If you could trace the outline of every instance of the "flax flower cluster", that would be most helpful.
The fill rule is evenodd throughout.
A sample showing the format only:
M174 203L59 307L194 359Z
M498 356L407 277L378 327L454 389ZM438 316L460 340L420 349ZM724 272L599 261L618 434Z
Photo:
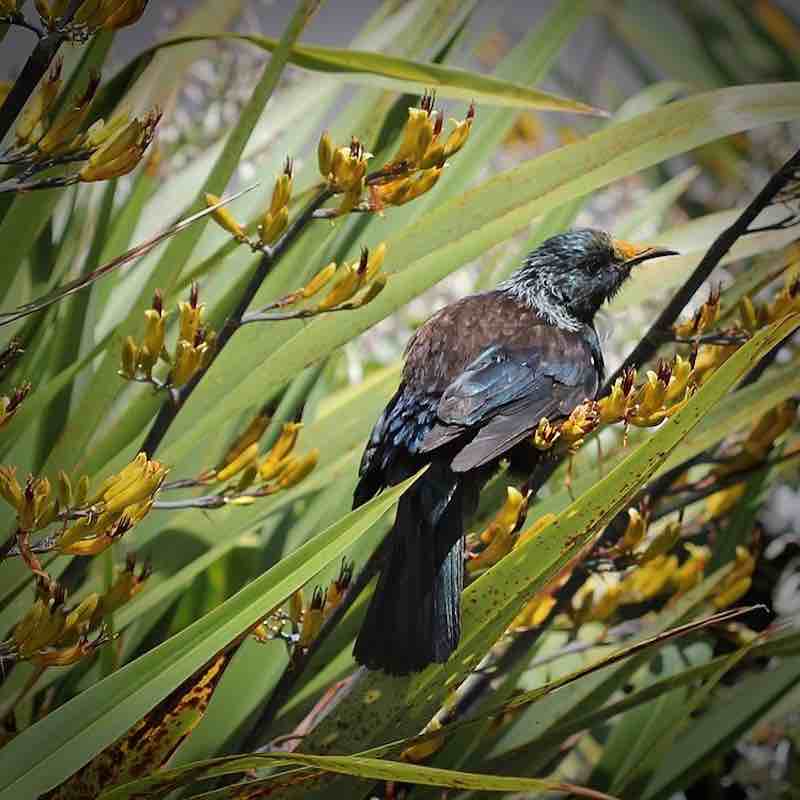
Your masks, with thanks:
M62 470L55 489L46 477L29 476L23 487L18 480L15 467L0 467L0 495L17 513L17 555L22 556L35 572L43 572L36 554L51 551L73 555L95 555L103 551L129 531L148 514L168 471L160 462L149 459L142 452L119 473L110 475L92 492L88 477L84 475L75 483ZM45 529L58 521L59 531L32 545L30 541L31 534Z
M387 276L381 270L386 255L386 244L382 243L371 252L364 247L358 261L339 266L332 261L310 279L306 285L286 295L257 313L245 316L244 321L293 319L312 317L323 313L353 310L363 307L376 298L386 286ZM320 299L312 303L307 302L321 295Z
M207 367L213 355L217 334L203 323L204 305L200 303L197 285L193 284L190 291L189 300L178 303L178 334L173 354L168 353L165 345L167 314L164 308L161 292L157 289L151 307L144 312L145 330L142 339L138 341L129 335L123 342L120 375L126 379L151 383L158 388L172 387L177 388L186 384L199 372ZM166 380L162 383L153 376L153 369L160 360L171 366Z
M341 604L352 582L354 565L343 558L339 573L324 590L319 586L314 586L310 598L306 598L302 589L297 590L290 599L286 610L281 609L272 614L254 630L254 637L263 642L279 639L298 649L294 652L303 652L311 646L317 637L324 623Z
M93 74L83 92L60 106L58 102L62 87L62 62L57 58L39 88L20 115L15 129L15 143L0 161L22 167L15 179L16 184L27 189L65 186L78 182L91 182L107 180L127 174L139 164L152 140L161 117L159 110L154 110L141 117L133 117L124 107L107 120L101 119L91 122L93 105L100 82L100 75ZM33 180L46 171L48 176Z
M373 157L355 137L348 145L336 146L325 132L318 142L318 163L319 171L331 193L341 196L339 206L329 211L329 216L338 217L353 211L380 212L388 206L400 206L422 196L436 184L447 161L459 151L467 141L475 114L474 106L470 106L464 121L452 120L452 131L443 137L443 114L435 109L435 96L426 93L421 99L419 107L411 107L396 153L382 169L371 175L367 174L367 162Z
M615 382L609 394L597 401L587 401L576 408L567 419L554 423L542 418L533 436L533 445L544 452L557 448L571 454L601 425L619 423L641 427L657 426L682 408L696 389L756 330L800 308L800 279L792 273L772 301L757 307L748 296L739 301L740 325L717 334L707 334L720 320L720 293L715 290L690 319L675 326L676 339L695 344L689 359L676 354L672 362L660 361L656 370L647 370L644 381L637 384L635 370L628 370ZM617 564L617 570L589 577L566 611L572 624L609 620L621 606L642 604L659 597L678 597L697 585L703 578L712 553L708 547L685 540L697 533L697 524L687 529L681 517L651 528L649 507L629 508L628 523L617 543L602 555ZM711 467L699 483L685 486L685 475L674 485L678 490L711 487L718 481L750 470L765 462L776 441L797 422L797 403L789 399L775 406L754 422L749 431L722 462ZM506 502L483 532L471 538L467 571L474 574L493 565L520 543L538 536L557 518L551 513L542 517L519 536L528 501L519 491L509 486ZM716 609L733 604L748 591L756 560L755 545L737 547L735 563L710 598ZM693 521L701 525L730 513L745 491L745 485L740 481L705 498L705 511ZM511 628L523 628L541 624L553 610L558 581L529 601Z
M97 648L110 640L103 621L128 602L141 591L151 571L147 563L137 573L135 556L130 555L106 592L92 592L77 604L68 608L66 591L55 581L43 574L37 578L33 605L12 629L9 638L0 644L0 656L17 661L29 661L39 668L70 665L93 654Z
M254 502L256 498L270 495L294 487L312 472L319 460L319 449L313 449L303 456L296 455L295 450L302 423L285 423L276 441L266 453L259 454L259 440L269 422L269 417L258 415L225 456L222 465L200 477L203 483L229 484L223 492L227 497L227 502L236 505L246 505ZM246 490L258 483L260 487L253 492ZM236 477L235 483L230 482Z
M275 180L269 206L263 213L257 228L258 238L250 238L244 227L225 206L218 206L220 198L215 194L206 193L205 197L208 208L217 206L212 212L212 218L237 241L248 246L255 251L263 251L273 244L287 228L289 219L289 206L293 189L293 161L287 157L282 173Z

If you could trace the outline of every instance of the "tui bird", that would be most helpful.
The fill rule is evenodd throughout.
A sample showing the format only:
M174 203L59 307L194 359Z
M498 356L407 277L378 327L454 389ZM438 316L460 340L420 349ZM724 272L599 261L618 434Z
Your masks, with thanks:
M406 479L427 464L428 469L400 500L377 585L354 648L355 660L367 667L398 675L419 671L432 662L445 662L458 644L460 633L460 600L464 571L464 519L475 512L481 489L499 463L524 447L543 416L553 421L568 416L577 405L596 396L603 378L603 355L592 319L604 302L614 296L637 263L676 252L662 248L635 245L594 229L575 229L549 239L528 255L521 268L494 290L464 297L440 310L415 332L408 345L401 384L375 425L362 458L353 506L358 507L384 488Z

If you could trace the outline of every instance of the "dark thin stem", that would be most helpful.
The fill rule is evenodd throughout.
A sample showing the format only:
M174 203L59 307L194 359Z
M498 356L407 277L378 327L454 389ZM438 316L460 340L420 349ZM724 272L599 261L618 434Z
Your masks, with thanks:
M672 326L693 296L739 238L751 232L751 223L774 201L776 197L791 181L795 180L800 169L800 150L798 150L772 177L732 225L721 233L713 243L691 275L679 289L638 344L613 375L609 377L600 393L602 395L609 392L614 382L627 368L641 365L653 357L661 346L669 341L672 336Z
M243 317L275 262L282 256L313 217L314 212L332 196L331 189L325 188L319 192L290 224L284 233L271 249L264 252L254 273L236 307L227 318L219 334L214 352L206 368L199 372L178 391L175 399L166 401L162 406L141 448L150 458L154 454L178 413L233 335L241 326Z
M792 452L773 459L761 461L747 468L719 477L707 486L681 487L669 492L670 495L688 495L668 504L663 505L652 516L652 521L655 521L731 486L741 483L749 477L787 462L800 458L800 452Z
M40 39L45 36L45 32L40 28L27 20L21 11L0 20L0 24L4 24L21 28L29 31L35 34Z
M290 225L274 245L264 250L261 260L236 309L229 315L218 337L214 354L205 369L197 373L179 392L175 400L163 404L141 448L150 458L155 452L178 413L231 337L244 323L258 321L250 314L245 321L246 311L271 268L293 242L308 222L316 218L316 211L337 193L328 186L324 186ZM367 175L366 184L371 185L403 173L401 166L395 166L381 169Z
M683 338L672 335L668 339L668 341L676 344L697 345L706 344L729 345L740 345L749 340L750 336L746 331L737 330L726 332L714 332L693 338Z
M40 38L0 108L0 142L4 140L19 114L48 70L60 47L70 37L66 30L83 0L72 0L57 30L49 32Z
M789 334L767 353L750 371L741 382L740 388L750 385L758 381L763 374L769 367L773 365L779 354L786 344L787 344L793 339L796 332L794 331Z
M70 176L47 178L25 182L19 182L15 179L10 181L0 182L0 194L13 193L23 193L60 188L65 188L80 182L77 175Z
M327 309L300 309L296 311L284 314L275 314L256 312L245 314L241 320L239 325L245 325L260 322L266 322L283 321L297 319L306 319L326 314L357 309L358 308L350 303Z

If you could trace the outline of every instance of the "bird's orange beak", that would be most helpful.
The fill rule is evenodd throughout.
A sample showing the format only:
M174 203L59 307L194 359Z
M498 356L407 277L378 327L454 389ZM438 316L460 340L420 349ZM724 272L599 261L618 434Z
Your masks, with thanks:
M624 240L614 239L613 246L615 251L626 266L632 266L647 260L672 255L678 255L678 252L661 246L643 245L634 243Z

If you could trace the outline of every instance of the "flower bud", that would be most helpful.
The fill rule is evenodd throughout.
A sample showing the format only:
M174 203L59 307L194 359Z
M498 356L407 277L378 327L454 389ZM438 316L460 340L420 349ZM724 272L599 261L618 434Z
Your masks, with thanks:
M386 242L382 242L370 252L366 269L365 279L368 283L378 274L383 264L387 248Z
M682 529L680 522L670 522L660 531L650 543L640 558L640 563L645 564L666 553L673 548L675 544L679 541Z
M672 583L680 595L697 586L703 578L705 568L711 556L710 548L703 546L697 546L687 542L684 546L690 556L671 576Z
M738 306L739 316L743 328L753 334L760 326L758 312L752 300L748 295L744 295L740 300Z
M633 399L632 395L637 371L628 368L621 377L616 379L612 387L610 394L605 396L598 401L598 407L601 424L612 424L627 419L629 407L632 405Z
M594 401L588 401L575 408L567 419L561 425L561 437L573 448L579 447L582 443L585 436L597 428L600 423L600 415L598 404Z
M537 627L545 622L556 603L556 598L550 594L544 593L540 593L531 599L513 621L510 628L515 629Z
M699 349L693 372L699 383L703 382L735 352L738 346L736 345L702 345Z
M73 634L77 635L81 632L81 628L88 627L95 612L99 604L99 596L95 591L89 595L75 608L67 614L64 627L64 635Z
M379 274L372 280L364 292L356 298L353 302L346 304L346 308L354 309L362 307L366 305L376 298L383 290L387 283L388 277L384 274Z
M332 581L327 590L324 611L324 617L327 618L341 603L352 581L354 566L353 562L349 562L343 558L339 574L337 578Z
M142 345L138 352L138 366L147 377L151 376L152 371L164 347L165 331L165 314L152 308L145 311L145 332Z
M139 360L139 350L134 340L131 336L127 336L123 342L121 359L122 363L120 373L123 377L130 380L135 379Z
M444 154L446 160L454 155L463 147L467 140L471 129L472 119L468 118L461 122L456 122L455 127L446 140L444 147Z
M321 311L330 310L352 298L363 284L364 276L355 265L346 265L343 269L343 276L337 281L329 292L322 300L316 308Z
M16 511L21 508L24 501L22 488L19 483L16 477L16 467L2 466L0 469L0 494Z
M259 229L259 240L262 245L267 245L275 242L288 225L288 208L284 206L276 212L274 216L270 213L266 214Z
M224 482L235 476L254 463L258 456L258 443L254 442L247 447L234 459L226 466L217 473L216 478L217 482Z
M589 611L588 618L591 621L604 622L610 618L617 610L623 598L623 587L617 583L606 586L604 591L600 598L594 600Z
M194 343L200 324L205 306L198 303L197 299L198 295L196 284L193 284L189 302L183 301L179 303L180 323L179 338L190 344Z
M304 612L303 619L298 646L302 648L306 648L310 646L316 638L322 626L323 620L323 610L325 603L325 595L320 587L315 587L309 607Z
M535 447L540 450L545 451L552 448L560 437L561 431L559 427L551 424L547 418L543 417L540 420L534 434L533 441Z
M212 213L212 217L217 224L237 239L242 240L246 238L246 234L244 228L235 218L228 208L224 206L218 206ZM209 193L205 193L205 199L207 207L212 207L218 204L221 198L216 195Z
M103 27L108 30L115 30L132 25L140 19L146 8L149 0L120 0L112 11L108 12L106 17L103 23Z
M278 479L278 486L282 489L288 489L293 487L299 483L312 472L318 463L320 452L317 448L313 448L304 456L288 466Z
M296 626L300 625L302 620L303 606L303 593L302 589L298 589L290 596L288 613L290 621Z
M300 293L303 299L307 299L318 293L324 286L328 284L336 272L337 266L335 262L331 262L314 276L305 287L303 287Z
M111 494L110 498L105 501L105 512L111 514L121 512L129 506L135 506L143 501L152 499L161 487L168 471L163 465L156 461L148 461L144 473L132 484L120 492Z
M752 578L747 575L724 587L722 591L715 595L711 600L716 609L722 609L733 604L747 593L752 583Z
M659 594L665 589L678 566L677 557L673 555L669 556L662 554L655 557L647 563L636 567L625 578L622 583L622 591L625 601L632 602L642 602Z
M30 143L36 131L44 121L60 92L62 85L61 77L63 62L61 58L56 58L38 90L26 105L19 117L15 131L17 143L21 145Z
M259 467L259 476L262 481L268 481L277 477L285 467L285 459L295 447L299 432L302 427L302 423L285 423L279 437Z
M177 344L174 367L171 374L170 381L171 385L177 388L182 386L190 381L202 366L203 359L208 347L205 343L195 346L186 340L180 339Z
M269 213L274 217L285 207L288 205L291 196L292 188L292 182L290 162L287 159L287 168L289 172L284 171L276 180L271 198Z
M39 150L49 156L65 149L77 149L73 147L75 138L89 113L92 102L100 82L100 77L98 73L92 73L84 94L74 100L75 104L60 114L38 143Z
M631 552L643 540L646 533L649 520L649 515L640 513L639 509L629 508L627 513L629 518L625 531L619 542L620 549L624 552Z
M222 461L223 465L230 464L247 448L251 445L258 442L266 430L271 420L270 415L260 411L251 421L245 430L239 436L225 455Z
M332 141L327 131L324 131L319 140L317 151L319 172L324 179L328 180L330 174L332 169L334 148Z
M29 394L32 387L30 382L25 382L13 390L10 396L4 396L0 397L0 429L10 422L23 402Z
M665 403L670 404L674 403L681 399L685 391L692 373L692 366L690 360L684 359L679 355L676 354L672 367L665 398Z
M748 435L743 446L744 451L751 456L754 462L763 460L773 445L775 440L793 425L796 419L797 405L792 399L783 402L763 415L756 424Z

